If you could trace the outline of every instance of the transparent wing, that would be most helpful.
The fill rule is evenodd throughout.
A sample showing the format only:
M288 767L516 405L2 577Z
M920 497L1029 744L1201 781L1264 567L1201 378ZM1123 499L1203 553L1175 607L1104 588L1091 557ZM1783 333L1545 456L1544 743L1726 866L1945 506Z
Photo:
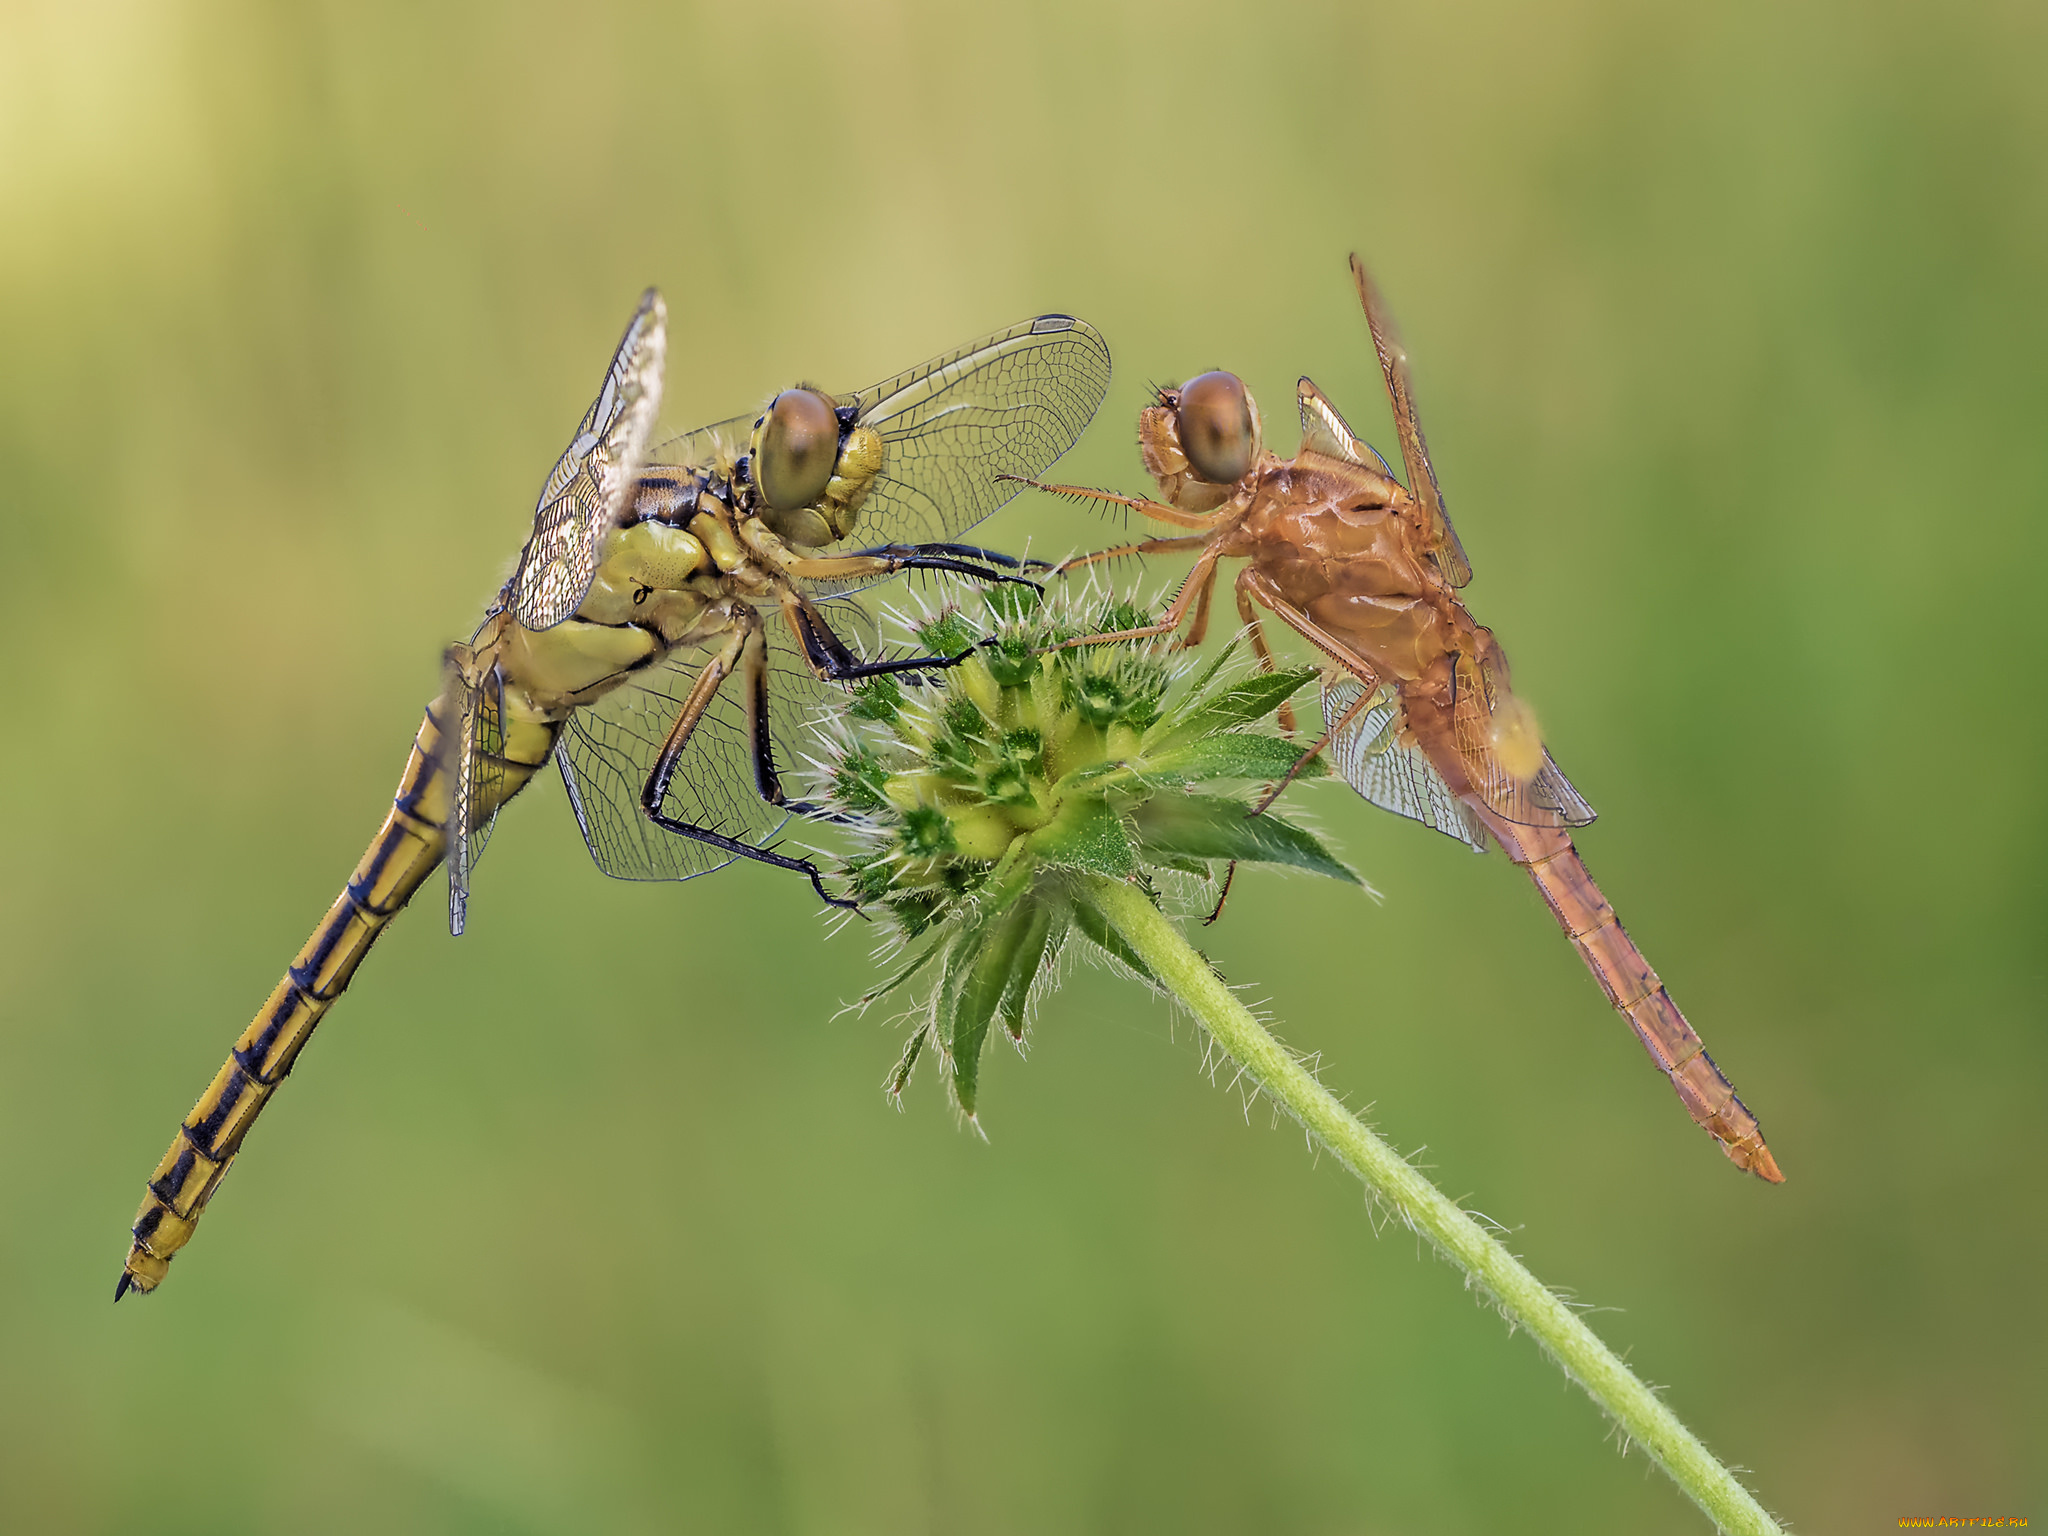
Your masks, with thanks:
M1488 845L1483 822L1456 796L1419 747L1399 741L1402 723L1399 703L1385 691L1339 732L1337 726L1367 692L1362 684L1347 675L1325 679L1322 703L1326 727L1334 732L1328 751L1332 764L1347 783L1374 805L1422 823L1483 853Z
M1471 568L1445 509L1414 406L1407 358L1381 295L1358 256L1351 256L1352 271L1384 377L1408 475L1408 488L1436 532L1436 548L1431 551L1446 579L1453 587L1462 587L1471 580Z
M1393 470L1377 451L1353 433L1337 409L1309 378L1303 376L1298 382L1297 392L1304 447L1373 470L1394 479Z
M666 307L657 291L649 288L643 296L608 369L601 392L583 418L577 434L549 474L514 581L513 615L530 630L545 630L571 617L582 603L597 568L600 544L622 509L639 471L659 408L665 357Z
M446 695L456 715L444 729L441 740L453 759L445 764L450 776L451 810L447 831L450 932L463 934L472 873L490 837L503 796L504 756L502 679L495 664L473 681L462 671L469 659L466 647L453 667Z
M1473 790L1497 816L1522 826L1575 827L1589 824L1597 817L1545 750L1540 767L1532 779L1520 780L1508 769L1496 744L1495 718L1504 703L1508 684L1483 662L1478 668L1479 686L1466 684L1473 668L1468 661L1458 666L1459 686L1452 716L1452 740Z
M705 659L702 650L675 653L637 679L573 714L554 754L584 837L598 868L619 879L683 880L723 867L735 856L715 846L668 832L648 820L640 805L644 787ZM744 678L735 674L715 694L678 764L664 804L664 814L759 848L767 845L784 826L790 813L763 800L758 792ZM791 798L800 798L812 755L812 723L846 698L843 688L820 681L803 659L779 613L767 616L766 714L774 763ZM857 603L823 604L826 621L851 645L873 644L873 626Z
M753 423L761 413L753 412L666 438L655 445L647 455L647 468L663 467L711 470L723 479L730 480L735 461L747 452Z
M854 534L839 547L950 541L994 512L1022 488L999 476L1039 477L1078 440L1106 396L1112 368L1107 343L1092 326L1071 316L1042 314L839 400L857 405L859 422L878 430L885 442L884 464L862 505ZM859 581L806 583L812 591L843 591Z

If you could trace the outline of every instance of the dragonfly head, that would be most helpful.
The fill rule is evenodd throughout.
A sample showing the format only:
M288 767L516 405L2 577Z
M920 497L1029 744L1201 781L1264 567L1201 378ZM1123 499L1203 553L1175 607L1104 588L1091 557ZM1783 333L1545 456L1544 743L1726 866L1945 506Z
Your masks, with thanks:
M883 462L883 440L874 429L858 422L854 407L843 407L821 391L802 386L779 393L752 429L748 471L759 494L761 517L777 535L796 547L820 547L848 536L856 524L860 507Z
M1158 390L1158 403L1140 412L1140 454L1168 503L1187 511L1209 511L1227 500L1259 458L1262 442L1261 419L1255 402L1236 374L1213 370L1176 387Z

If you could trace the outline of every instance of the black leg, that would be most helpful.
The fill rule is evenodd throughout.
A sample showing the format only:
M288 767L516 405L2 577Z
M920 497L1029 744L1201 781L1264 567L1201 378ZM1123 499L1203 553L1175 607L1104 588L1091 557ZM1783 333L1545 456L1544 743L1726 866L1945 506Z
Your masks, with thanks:
M971 576L986 583L1024 585L1042 593L1042 585L1023 576L1010 574L949 556L920 554L901 557L890 557L893 570L940 570Z
M801 872L807 877L821 900L830 906L851 911L859 911L858 902L831 895L823 886L821 872L807 860L790 858L666 816L650 808L646 813L653 824L672 833L705 843L733 854L777 867Z
M882 661L863 661L844 645L821 616L804 602L792 609L793 623L811 666L824 680L845 682L883 675L911 672L944 670L957 665L972 654L972 649L950 657L913 657Z
M863 818L842 813L812 802L791 800L787 797L775 763L772 735L768 727L768 674L765 666L751 667L746 709L752 766L757 792L763 801L807 818L835 824L859 824Z
M663 814L662 809L674 775L691 738L718 688L737 670L743 672L744 700L756 787L763 800L780 807L787 804L774 763L766 711L767 695L765 652L759 618L749 611L734 642L707 663L687 698L641 793L642 811L655 826L738 856L805 874L822 901L834 907L858 911L856 902L832 896L824 887L820 870L808 860L792 858Z
M1033 558L1020 559L985 547L963 543L934 542L921 544L888 544L850 552L849 555L882 558L894 558L924 555L948 555L1012 570L1047 572L1054 568L1054 563Z

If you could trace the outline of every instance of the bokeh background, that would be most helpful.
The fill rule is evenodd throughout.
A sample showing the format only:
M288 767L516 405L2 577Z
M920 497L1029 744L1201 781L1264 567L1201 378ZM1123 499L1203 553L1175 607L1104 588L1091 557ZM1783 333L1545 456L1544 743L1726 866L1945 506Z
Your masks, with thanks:
M1131 420L1148 383L1223 364L1245 373L1290 445L1288 389L1306 370L1383 443L1387 418L1343 259L1364 249L1404 322L1439 471L1479 577L1469 593L1601 819L1587 858L1766 1127L1792 1181L1775 1190L1738 1177L1684 1116L1516 874L1325 786L1304 799L1387 898L1253 872L1204 944L1386 1133L1493 1218L1799 1531L1888 1531L1901 1514L2048 1514L2044 1267L2043 512L2048 503L2048 15L2036 4L1072 5L445 6L9 0L0 15L0 629L11 684L0 754L0 1526L23 1532L1690 1532L1705 1522L1411 1236L1374 1233L1355 1186L1203 1075L1190 1030L1125 983L1081 972L986 1088L987 1145L957 1129L930 1079L897 1116L877 1092L897 1042L882 1020L834 1017L872 973L861 931L828 940L803 882L744 867L681 888L614 884L595 873L552 779L501 821L461 943L427 909L398 924L326 1026L160 1296L108 1306L133 1203L174 1125L340 884L383 811L446 643L473 624L642 284L660 283L672 309L671 422L723 418L797 377L852 387L1037 309L1089 316L1117 351L1112 399L1064 474L1137 489ZM1117 530L1040 499L985 525L989 542L1058 553Z

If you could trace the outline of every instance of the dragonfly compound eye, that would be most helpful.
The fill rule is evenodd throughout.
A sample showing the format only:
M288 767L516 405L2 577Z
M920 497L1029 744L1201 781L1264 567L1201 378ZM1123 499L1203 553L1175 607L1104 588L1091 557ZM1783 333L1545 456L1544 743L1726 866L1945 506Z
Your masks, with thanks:
M800 388L783 391L771 404L761 427L751 469L761 494L773 510L788 512L813 505L824 493L836 467L840 442L840 423L830 400L815 390Z
M1242 478L1249 470L1256 452L1258 435L1251 401L1240 379L1228 372L1214 371L1188 381L1179 391L1178 416L1180 446L1195 474L1210 484L1229 485Z

